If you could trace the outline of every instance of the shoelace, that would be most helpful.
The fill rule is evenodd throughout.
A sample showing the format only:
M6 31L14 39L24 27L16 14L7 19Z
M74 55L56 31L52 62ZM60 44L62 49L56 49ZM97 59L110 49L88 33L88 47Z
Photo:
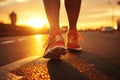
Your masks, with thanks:
M48 38L43 46L43 48L44 48L49 45L58 41L62 40L62 37L60 35L56 35L54 39L50 41L50 37Z

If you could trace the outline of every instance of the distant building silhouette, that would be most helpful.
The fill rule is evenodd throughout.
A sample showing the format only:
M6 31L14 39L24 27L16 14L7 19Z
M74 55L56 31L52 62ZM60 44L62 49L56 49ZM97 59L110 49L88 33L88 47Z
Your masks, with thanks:
M17 16L15 12L13 11L12 11L9 16L10 16L11 22L11 26L14 27L16 26Z

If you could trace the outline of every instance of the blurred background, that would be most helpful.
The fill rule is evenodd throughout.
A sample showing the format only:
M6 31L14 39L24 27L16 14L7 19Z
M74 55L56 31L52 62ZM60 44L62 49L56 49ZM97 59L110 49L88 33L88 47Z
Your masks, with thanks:
M11 35L17 34L15 35L22 34L29 34L44 33L48 33L49 29L49 23L48 23L44 8L42 0L5 0L0 0L0 36L8 35L12 34ZM77 26L78 30L83 31L87 30L96 31L94 30L104 31L103 27L109 27L106 29L106 28L104 29L110 31L113 30L120 30L120 9L120 1L118 0L99 0L101 1L95 0L83 0L82 2L81 11L79 17ZM64 5L64 0L61 0L61 7L60 16L63 16L61 17L60 18L60 26L63 31L65 31L69 28L68 23L67 17Z

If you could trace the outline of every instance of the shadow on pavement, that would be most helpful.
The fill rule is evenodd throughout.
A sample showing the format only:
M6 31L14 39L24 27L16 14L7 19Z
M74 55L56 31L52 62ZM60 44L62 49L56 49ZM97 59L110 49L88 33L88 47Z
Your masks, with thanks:
M50 75L51 80L90 80L88 79L82 74L70 65L64 61L62 60L50 60L49 62L48 60L47 68L48 66L48 71Z
M89 52L83 51L78 52L72 51L70 51L70 53L75 55L76 56L80 59L81 59L90 64L93 65L94 68L103 74L113 78L116 80L119 80L120 78L120 66L115 64L104 58Z

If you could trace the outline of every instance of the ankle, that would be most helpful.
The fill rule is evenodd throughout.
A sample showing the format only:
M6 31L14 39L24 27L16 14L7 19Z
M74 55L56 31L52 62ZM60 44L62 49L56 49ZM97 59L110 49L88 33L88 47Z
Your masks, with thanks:
M77 31L77 28L75 27L70 27L69 30L72 30Z
M59 30L54 30L50 31L50 35L61 34L63 33L58 29Z
M60 28L58 27L51 27L50 29L50 33L59 32L60 32Z

